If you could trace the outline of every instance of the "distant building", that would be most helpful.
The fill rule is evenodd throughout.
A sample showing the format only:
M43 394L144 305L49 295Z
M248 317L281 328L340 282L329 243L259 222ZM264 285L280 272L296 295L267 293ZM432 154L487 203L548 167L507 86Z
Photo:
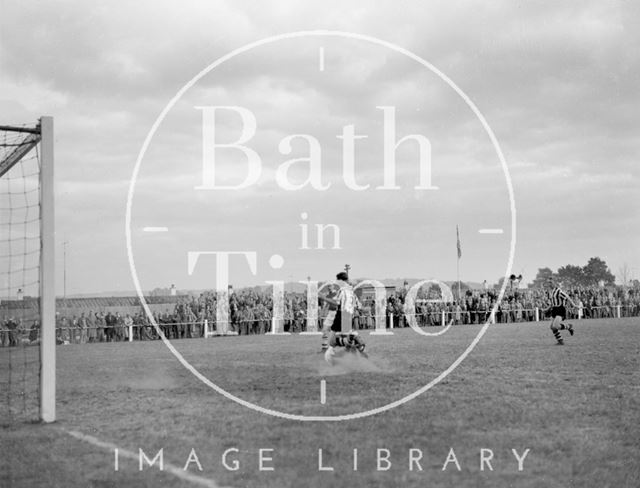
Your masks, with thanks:
M366 284L356 288L355 293L358 299L362 303L368 301L375 300L375 287L371 285ZM396 287L392 285L386 285L385 288L386 296L387 298L393 295L396 291Z
M62 316L71 317L75 315L79 316L83 313L93 312L114 313L119 312L122 316L127 314L134 315L144 312L140 300L137 296L123 297L117 296L113 297L56 298L56 312ZM38 298L26 296L21 300L0 300L0 321L13 316L27 320L37 319L39 312L39 302ZM150 310L155 313L173 313L177 302L191 300L189 295L165 296L146 296L145 300Z

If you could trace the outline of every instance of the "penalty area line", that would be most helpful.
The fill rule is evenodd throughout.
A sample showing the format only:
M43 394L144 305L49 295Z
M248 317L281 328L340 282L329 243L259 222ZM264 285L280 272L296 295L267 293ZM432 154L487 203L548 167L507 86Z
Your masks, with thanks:
M118 457L128 458L139 462L139 455L131 451L119 447L112 443L103 441L97 438L78 431L70 430L58 427L59 430L77 439L103 449L108 450L113 454L117 451ZM222 488L214 480L195 475L169 463L163 462L163 472L169 473L182 480L201 486L209 488Z

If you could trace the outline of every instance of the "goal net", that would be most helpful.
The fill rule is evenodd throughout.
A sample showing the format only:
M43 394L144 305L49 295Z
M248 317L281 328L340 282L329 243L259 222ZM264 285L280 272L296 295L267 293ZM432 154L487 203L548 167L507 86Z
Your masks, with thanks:
M8 425L19 422L43 420L55 421L55 300L53 274L54 251L53 204L53 121L51 117L42 117L37 124L30 126L0 126L0 425Z

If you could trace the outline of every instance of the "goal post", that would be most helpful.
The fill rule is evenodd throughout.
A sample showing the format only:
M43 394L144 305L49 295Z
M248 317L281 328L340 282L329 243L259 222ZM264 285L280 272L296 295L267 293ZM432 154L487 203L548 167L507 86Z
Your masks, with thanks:
M50 423L56 420L56 347L57 339L56 322L55 271L54 154L54 119L49 116L42 116L35 125L0 125L0 425L37 420Z
M55 281L55 228L54 221L55 217L54 208L54 143L53 138L54 130L53 117L45 116L40 119L41 153L40 176L40 212L41 244L40 267L40 298L41 302L40 313L41 332L40 351L41 358L40 385L40 419L45 422L53 422L56 418L56 364Z

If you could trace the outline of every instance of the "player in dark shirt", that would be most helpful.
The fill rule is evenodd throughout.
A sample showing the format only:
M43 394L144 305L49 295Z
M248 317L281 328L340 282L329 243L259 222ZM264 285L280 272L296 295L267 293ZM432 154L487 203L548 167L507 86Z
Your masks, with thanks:
M564 341L560 333L560 330L567 330L572 337L575 332L571 323L565 323L567 316L566 304L568 303L577 309L577 306L569 296L562 288L560 283L555 283L553 279L549 279L549 285L553 288L550 294L551 306L551 315L552 319L550 327L558 345L563 345Z

